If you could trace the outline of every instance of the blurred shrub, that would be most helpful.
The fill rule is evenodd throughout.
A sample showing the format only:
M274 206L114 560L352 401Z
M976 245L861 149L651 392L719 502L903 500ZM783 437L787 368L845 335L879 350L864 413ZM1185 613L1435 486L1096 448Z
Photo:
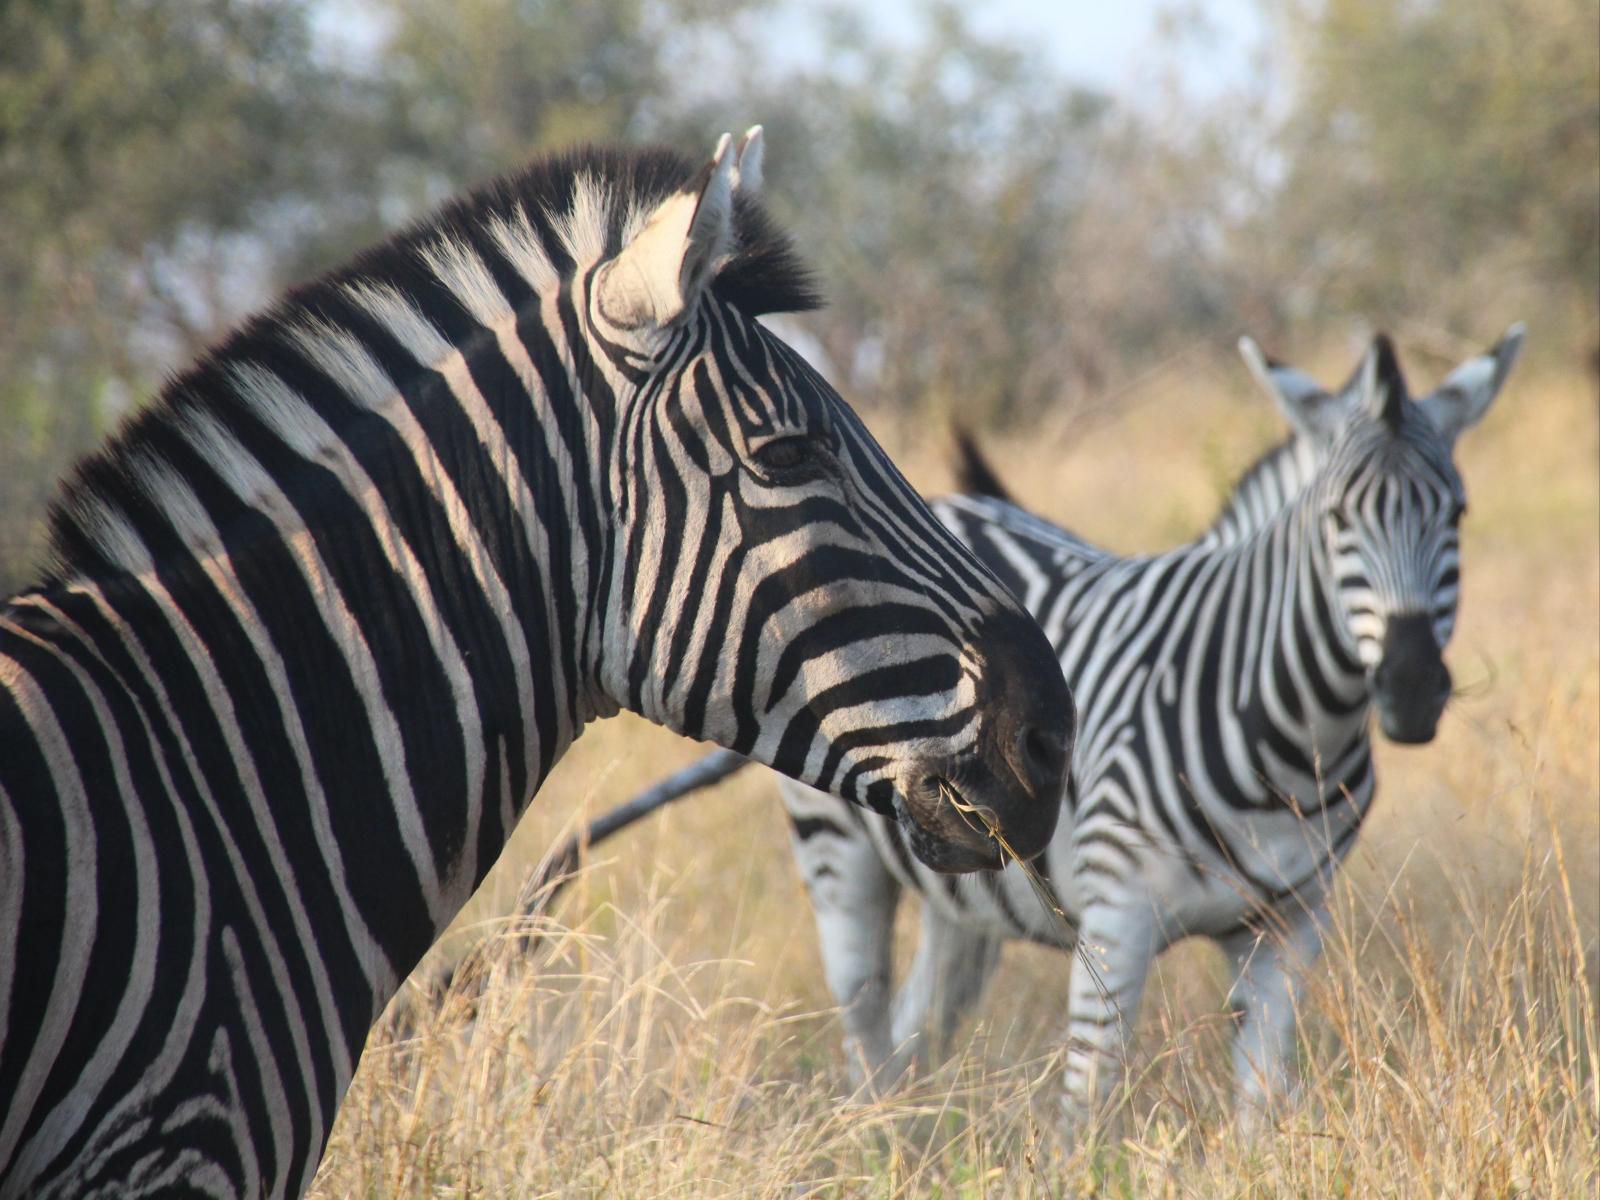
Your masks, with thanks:
M1032 422L1046 409L1105 410L1154 367L1249 330L1278 350L1381 324L1418 349L1458 358L1518 317L1532 322L1534 352L1594 355L1600 344L1600 7L1595 0L1418 0L1258 0L1266 32L1251 76L1196 96L1183 65L1208 52L1203 9L1179 10L1137 93L1111 98L1065 80L1040 51L977 32L949 0L932 0L892 39L842 5L824 9L760 0L460 0L14 0L0 13L0 589L21 581L52 480L107 423L244 311L469 183L572 140L661 139L702 154L714 133L760 120L770 128L769 197L820 273L831 304L798 325L848 395L872 408L955 414L974 424Z

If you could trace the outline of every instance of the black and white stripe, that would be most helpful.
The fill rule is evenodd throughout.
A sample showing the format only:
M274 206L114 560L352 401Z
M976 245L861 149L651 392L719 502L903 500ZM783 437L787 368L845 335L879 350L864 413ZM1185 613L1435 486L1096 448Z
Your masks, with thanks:
M950 786L993 811L1023 853L1043 847L1058 816L1071 704L1043 637L989 573L930 514L838 397L756 318L813 302L805 276L753 197L761 146L755 131L699 168L667 152L577 152L497 183L276 305L178 378L68 484L53 516L54 561L42 582L0 608L0 1196L295 1196L307 1187L372 1020L496 858L529 798L587 721L626 706L895 816L920 859L948 870L998 864L998 851L938 798Z

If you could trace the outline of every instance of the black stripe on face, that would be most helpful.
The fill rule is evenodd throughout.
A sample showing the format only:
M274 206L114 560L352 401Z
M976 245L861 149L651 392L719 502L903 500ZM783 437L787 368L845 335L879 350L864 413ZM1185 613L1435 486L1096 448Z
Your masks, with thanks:
M899 751L908 744L932 740L952 741L966 731L978 714L969 709L941 717L907 721L840 733L830 739L822 767L812 785L822 790L843 791L834 782L847 757L854 758L866 749L878 751L877 759L883 759L883 749L890 748ZM865 797L868 806L882 811L880 805L871 799L874 788L892 788L890 781L882 780L872 785ZM795 763L787 773L799 774L803 769L803 763ZM785 771L785 765L774 763L780 771Z
M894 764L894 760L884 755L861 754L854 759L852 765L839 780L839 794L860 797L863 806L883 816L893 816L893 782L887 778L878 778L863 786L862 779L890 769ZM849 810L859 821L860 815L856 806L850 806Z
M814 695L809 704L790 719L773 757L773 765L787 774L802 770L827 718L836 711L921 696L940 696L954 689L960 678L960 667L953 655L942 655L895 663L859 674ZM829 741L827 755L815 786L828 790L846 752L868 746L901 743L916 736L911 730L927 730L937 722L923 720L907 723L887 724L837 734ZM970 714L961 714L956 729L970 719Z
M868 584L870 595L883 581L882 558L870 552L831 544L817 546L783 569L771 573L755 584L743 613L744 625L738 632L738 644L733 656L734 674L732 693L736 699L738 728L732 749L748 753L760 735L758 666L764 644L770 636L770 623L797 597L857 583ZM849 610L860 623L862 639L893 636L897 629L881 624L874 608L864 606Z
M949 625L926 608L890 601L873 607L871 628L864 630L863 614L858 610L836 612L803 628L785 644L773 671L767 694L766 711L770 712L791 689L803 668L810 661L830 655L854 644L890 638L901 639L919 636L948 637ZM958 655L958 649L952 646L951 655Z
M828 817L791 817L791 825L798 840L806 841L820 834L826 834L840 838L846 838L849 832Z

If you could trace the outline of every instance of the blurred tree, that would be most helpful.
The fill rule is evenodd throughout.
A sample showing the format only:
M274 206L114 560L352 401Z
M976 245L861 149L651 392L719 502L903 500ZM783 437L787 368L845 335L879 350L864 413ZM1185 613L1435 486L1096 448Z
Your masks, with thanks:
M583 142L651 139L691 81L683 61L716 57L742 34L744 20L767 0L588 0L579 6L548 0L460 0L444 6L428 0L361 0L345 17L369 30L373 44L366 57L360 113L366 123L347 152L361 160L363 185L325 199L325 218L318 237L303 240L281 267L291 277L306 275L472 184L521 165L543 150ZM707 133L701 128L686 149L704 153Z
M755 6L753 0L591 0L582 7L530 0L466 0L447 6L409 0L13 0L0 6L0 504L0 593L22 581L54 480L116 414L269 294L336 261L446 195L557 143L648 135L647 111L675 96L677 60ZM340 30L357 32L355 52L336 53Z
M17 582L52 480L111 417L253 304L474 181L576 139L663 139L699 155L712 131L768 124L770 199L820 274L831 305L804 321L853 398L890 407L949 412L972 422L1031 419L1052 405L1114 402L1120 382L1199 343L1226 344L1243 327L1280 345L1303 329L1318 338L1346 320L1387 325L1453 355L1516 316L1531 319L1547 344L1563 321L1596 338L1600 229L1600 0L1256 0L1270 20L1257 75L1228 94L1190 94L1181 63L1206 51L1201 6L1178 7L1135 95L1116 104L1061 77L1037 51L978 33L951 0L930 0L887 37L854 6L805 7L774 0L457 0L8 0L0 13L0 587Z
M1291 68L1292 107L1277 136L1284 176L1270 215L1279 241L1294 248L1319 304L1359 311L1381 325L1437 325L1441 334L1481 337L1485 326L1537 305L1548 327L1576 311L1583 335L1594 338L1600 277L1600 5L1593 0L1478 0L1467 5L1434 0L1264 0ZM1485 322L1487 305L1503 310Z
M311 54L306 4L296 0L11 0L0 12L0 350L0 584L15 584L38 533L37 517L56 475L91 441L106 419L166 365L197 350L260 289L261 235L291 207L328 191L327 156L306 151L340 101L344 81Z

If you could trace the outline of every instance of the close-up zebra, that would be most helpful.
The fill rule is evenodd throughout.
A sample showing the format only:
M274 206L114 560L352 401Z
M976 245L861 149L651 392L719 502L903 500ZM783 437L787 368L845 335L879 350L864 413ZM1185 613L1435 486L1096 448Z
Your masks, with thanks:
M1518 357L1524 329L1516 324L1492 349L1457 366L1431 394L1411 400L1387 339L1378 338L1347 384L1333 393L1244 343L1245 360L1295 431L1245 471L1220 515L1192 544L1163 554L1119 558L989 493L934 500L934 511L1016 591L1053 640L1081 711L1068 811L1039 866L1061 911L1052 913L1018 869L945 880L918 866L893 828L802 785L780 782L799 868L813 902L829 990L841 1006L853 1074L881 1089L951 1038L995 968L1003 942L1020 937L1076 952L1068 990L1067 1106L1083 1119L1115 1090L1151 962L1170 943L1195 933L1217 940L1231 959L1235 1091L1247 1126L1288 1093L1297 1005L1305 971L1318 957L1329 882L1374 800L1371 718L1397 743L1430 741L1451 689L1442 654L1453 630L1460 580L1457 528L1466 498L1452 459L1455 439L1485 414ZM743 765L721 751L596 826L601 837ZM893 916L904 889L921 895L921 935L908 979L891 990ZM998 475L967 442L961 480L969 492L996 492Z
M1056 827L1073 727L1072 704L1047 640L1005 588L929 511L833 389L757 318L816 304L810 279L759 201L760 132L698 164L663 150L583 150L549 158L488 186L276 303L180 374L65 485L50 517L51 559L41 579L0 608L0 1196L295 1196L306 1190L374 1019L489 869L535 791L587 723L625 708L823 787L894 822L920 862L943 872L1001 865L998 844L950 802L982 810L1017 854L1038 855Z

